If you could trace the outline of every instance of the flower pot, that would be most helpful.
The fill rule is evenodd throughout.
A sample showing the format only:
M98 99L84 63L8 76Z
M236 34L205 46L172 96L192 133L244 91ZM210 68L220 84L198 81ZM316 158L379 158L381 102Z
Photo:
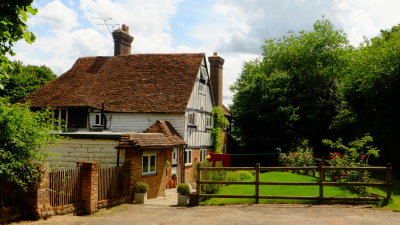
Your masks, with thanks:
M187 206L188 199L188 195L184 195L178 194L178 206Z
M145 199L147 199L147 193L135 193L135 204L144 204Z

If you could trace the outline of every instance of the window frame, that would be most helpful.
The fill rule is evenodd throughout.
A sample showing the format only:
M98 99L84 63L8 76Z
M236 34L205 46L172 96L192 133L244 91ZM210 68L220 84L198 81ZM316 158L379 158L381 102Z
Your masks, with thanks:
M206 129L212 129L213 127L213 120L212 116L208 115L206 115L205 123L206 123L205 125Z
M194 127L198 126L196 124L196 113L194 112L189 112L188 115L188 126ZM193 119L192 123L191 121L191 116Z
M200 149L200 162L204 162L206 159L207 153L207 149Z
M102 115L100 114L102 113L96 113L94 119L94 125L97 126L104 126L104 119ZM98 118L98 116L99 117L99 121ZM99 124L98 121L100 122Z
M191 166L192 164L193 154L193 150L191 149L185 149L184 156L184 165L187 166ZM189 156L190 154L190 158Z
M143 154L142 157L142 176L155 175L157 174L157 154L155 153L151 153L147 154ZM148 157L147 164L148 162L147 168L148 166L148 171L145 172L144 169L144 158L147 157ZM155 157L154 164L154 171L151 171L151 157L153 156Z

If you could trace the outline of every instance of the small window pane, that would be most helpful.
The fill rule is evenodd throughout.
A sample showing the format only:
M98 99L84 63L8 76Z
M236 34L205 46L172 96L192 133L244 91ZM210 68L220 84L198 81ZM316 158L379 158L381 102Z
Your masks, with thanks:
M147 156L143 156L143 171L141 172L145 173L149 172L149 165L148 167L149 163L149 157Z
M156 170L156 156L151 156L150 159L150 171L148 172L155 172Z

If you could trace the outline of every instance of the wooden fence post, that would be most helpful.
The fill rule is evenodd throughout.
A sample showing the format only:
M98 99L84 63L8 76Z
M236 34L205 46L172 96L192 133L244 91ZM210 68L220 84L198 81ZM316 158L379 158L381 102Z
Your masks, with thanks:
M260 173L260 163L256 163L256 184L255 188L256 196L255 203L258 204L259 204L259 200L260 192L259 187L260 177L259 179Z
M387 194L387 200L389 201L391 199L392 185L392 178L391 163L388 163L386 169L386 176L387 188L386 186Z
M323 162L319 162L318 168L319 174L319 203L322 203L323 197L323 188L324 172L322 166L323 166Z
M199 162L196 167L197 167L196 170L197 170L196 179L196 187L197 195L198 197L200 193L201 195L201 186L200 181L201 177L200 164Z

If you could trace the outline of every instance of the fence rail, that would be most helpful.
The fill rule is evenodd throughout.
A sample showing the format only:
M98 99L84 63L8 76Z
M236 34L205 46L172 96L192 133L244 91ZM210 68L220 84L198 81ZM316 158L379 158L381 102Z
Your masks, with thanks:
M224 167L220 168L210 167L202 167L198 163L197 168L196 180L197 186L197 191L196 195L199 197L220 198L254 198L257 205L260 199L287 199L310 200L317 200L321 202L325 200L361 201L373 201L380 200L384 197L324 197L324 186L365 186L386 187L386 198L390 200L392 189L392 169L390 163L385 167L337 167L323 166L321 162L319 166L301 167L261 167L258 162L255 167ZM324 178L327 171L336 171L334 170L349 171L380 171L386 173L386 182L326 182ZM315 171L319 172L319 180L316 182L260 182L260 172L262 171L266 172L271 171L302 171L300 170ZM284 196L260 195L260 185L308 185L319 186L319 196ZM251 185L255 185L255 195L230 195L208 194L201 194L201 184L228 184ZM219 181L201 180L201 171L237 171L239 170L251 170L255 171L255 181Z
M75 203L81 200L81 167L77 167L75 168L69 169L50 172L50 202L51 206L61 206Z
M123 171L121 167L109 167L105 168L100 168L99 170L99 174L98 191L99 189L98 200L102 200L120 197L126 195L127 195L128 191L127 184L125 181L125 177L123 173Z

